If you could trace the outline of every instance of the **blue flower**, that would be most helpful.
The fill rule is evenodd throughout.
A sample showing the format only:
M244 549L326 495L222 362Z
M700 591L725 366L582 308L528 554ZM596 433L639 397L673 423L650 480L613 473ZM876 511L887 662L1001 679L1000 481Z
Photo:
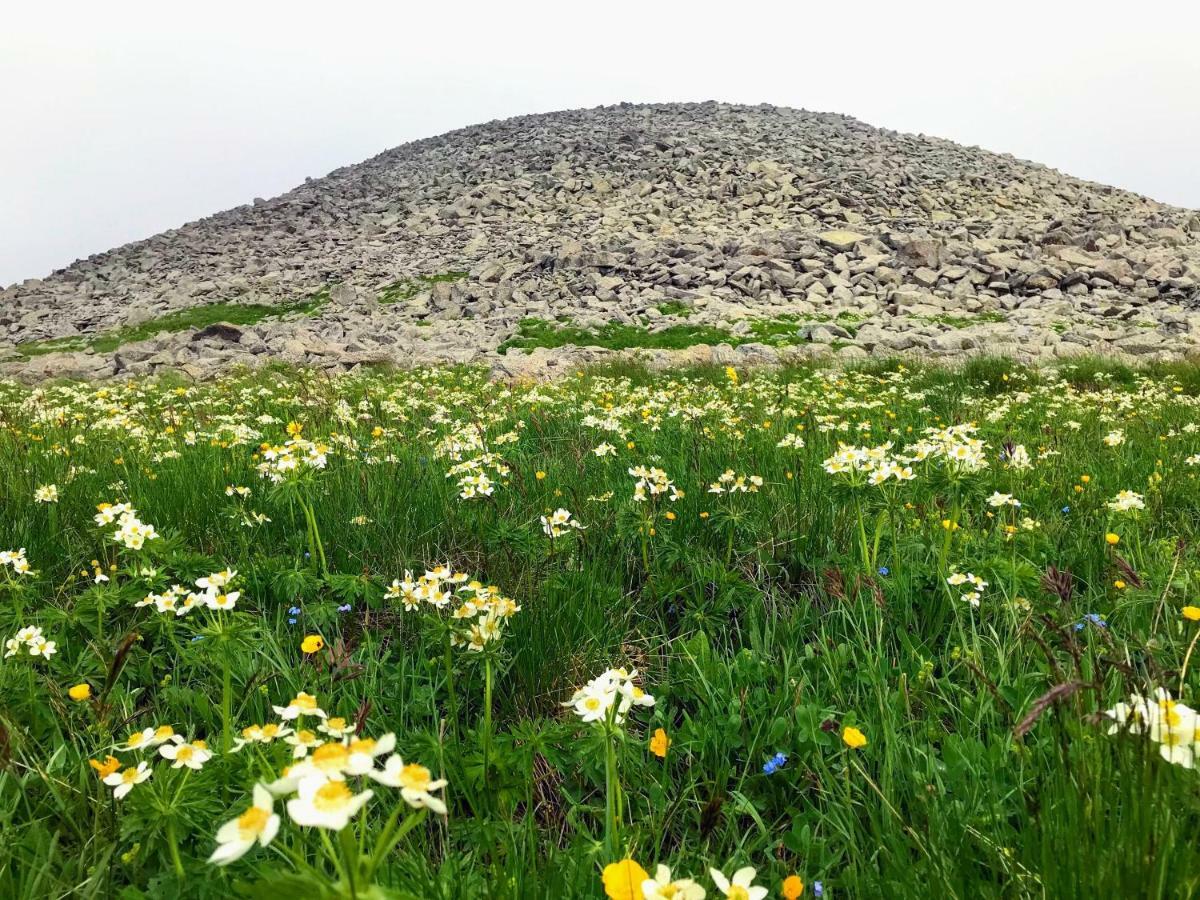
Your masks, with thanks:
M288 620L288 624L292 624L292 625L296 624L297 620L296 618L289 618Z
M1066 505L1060 510L1064 514L1069 514L1071 509L1070 505Z
M765 774L770 775L786 764L787 760L787 756L782 753L777 753L763 765L762 769Z
M352 607L348 602L347 604L341 605L336 608L339 613L351 611Z
M196 635L191 638L191 642L195 642L203 640L203 635Z
M294 606L288 609L289 615L296 616L302 613L300 608Z
M882 566L878 568L878 574L882 576L887 577L890 573L890 569L886 566Z
M812 886L813 888L813 896L817 898L823 897L823 883L820 881L815 881Z
M1107 628L1107 623L1102 615L1095 613L1087 613L1079 622L1074 625L1074 631L1082 631L1088 622L1100 628Z

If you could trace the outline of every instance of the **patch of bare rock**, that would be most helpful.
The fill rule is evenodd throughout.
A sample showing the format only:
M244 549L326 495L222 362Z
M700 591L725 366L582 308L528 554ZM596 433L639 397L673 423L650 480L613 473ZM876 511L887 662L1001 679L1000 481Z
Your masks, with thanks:
M526 318L545 319L597 330L612 322L653 331L682 326L711 326L745 341L755 320L796 323L783 346L754 342L639 353L656 365L709 361L752 364L823 353L842 358L901 353L948 360L986 351L1036 362L1094 352L1144 359L1180 358L1200 350L1200 215L1013 158L932 138L880 130L846 117L773 107L703 103L605 107L498 121L407 144L268 200L242 206L0 291L0 375L29 379L124 377L175 368L198 377L276 359L338 370L372 363L478 362L502 377L538 377L606 355L597 348L496 352ZM209 302L288 304L325 291L330 300L311 314L157 335L104 354L80 349L28 356L29 342L99 335Z

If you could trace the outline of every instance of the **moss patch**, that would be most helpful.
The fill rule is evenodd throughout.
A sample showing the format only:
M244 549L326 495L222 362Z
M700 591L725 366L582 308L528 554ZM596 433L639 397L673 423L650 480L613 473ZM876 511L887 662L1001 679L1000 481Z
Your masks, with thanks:
M468 272L455 270L429 275L424 275L401 279L386 285L382 288L378 296L379 302L383 304L389 304L409 301L422 292L441 282L452 282L461 280L467 276Z
M90 348L99 353L109 353L123 345L149 339L162 332L178 332L222 322L245 326L291 314L311 315L329 300L329 288L323 288L305 300L283 304L253 304L213 303L175 311L141 323L123 326L95 335L86 335L20 343L16 347L21 356L25 358L61 351L77 351Z
M712 326L678 324L654 332L642 327L611 322L598 329L585 328L567 323L532 318L521 321L515 335L498 346L501 353L510 349L531 350L535 348L553 348L571 344L578 346L597 346L612 350L635 349L681 349L702 344L724 343L734 346L750 343L764 343L776 346L805 343L799 334L797 320L788 318L753 321L747 334L735 335L725 329Z

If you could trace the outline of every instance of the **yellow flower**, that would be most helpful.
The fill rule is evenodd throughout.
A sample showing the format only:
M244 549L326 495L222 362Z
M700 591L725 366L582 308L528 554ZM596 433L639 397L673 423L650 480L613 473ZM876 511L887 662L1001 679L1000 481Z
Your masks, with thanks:
M1105 535L1105 541L1110 545L1114 545L1118 544L1120 540L1120 536L1114 533L1110 532Z
M1125 581L1121 579L1116 579L1113 584L1116 589L1121 590L1125 589L1126 585Z
M665 518L669 521L674 521L676 518L676 514L670 510L665 513Z
M1193 606L1189 605L1184 607L1181 611L1184 617L1190 621L1200 621L1200 607Z
M103 762L95 760L89 760L89 765L97 772L97 776L102 780L120 768L120 762L115 756L109 755Z
M292 421L286 427L287 433L291 436L298 436L302 431L304 426L302 424Z
M859 749L868 743L867 739L863 732L857 728L848 726L843 729L842 736L843 741L850 749Z
M324 648L325 644L324 639L318 635L308 635L303 640L301 644L301 649L304 654L313 654L318 652Z
M649 744L649 748L652 753L661 759L666 757L667 752L672 742L663 728L658 728L654 733Z
M607 865L603 870L602 877L606 896L614 900L640 900L642 893L641 883L649 878L648 873L635 861L627 858L619 862Z
M1085 484L1089 483L1091 479L1090 475L1080 475L1080 481Z
M736 370L731 366L727 366L725 369L725 374L727 378L733 385L737 385L739 379Z
M546 472L539 470L535 474L535 478L540 481L546 479Z
M89 684L85 682L73 686L68 690L68 694L71 699L78 702L89 699L91 695L91 689Z
M802 895L804 891L804 884L798 875L790 875L783 882L781 893L785 900L798 900Z

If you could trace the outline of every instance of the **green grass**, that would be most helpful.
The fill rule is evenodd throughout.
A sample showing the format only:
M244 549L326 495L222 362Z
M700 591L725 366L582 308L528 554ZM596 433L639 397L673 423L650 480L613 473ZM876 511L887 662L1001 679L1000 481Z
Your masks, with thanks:
M781 317L769 320L751 320L748 333L737 335L717 326L679 324L653 331L645 327L611 322L599 328L585 328L565 321L551 322L543 319L531 318L522 320L515 335L502 343L499 348L501 353L512 349L525 350L561 347L569 344L579 346L597 346L613 350L641 348L656 349L681 349L702 344L713 345L721 343L737 346L748 343L765 343L776 346L804 343L798 332L798 319Z
M681 301L671 300L659 304L655 307L661 314L684 318L688 317L694 313L693 307Z
M380 291L378 298L380 303L387 304L406 302L412 299L422 292L428 290L437 283L457 281L467 277L468 273L464 271L448 271L446 272L399 279L384 286Z
M199 384L168 378L116 384L0 385L0 552L24 548L30 574L0 563L0 641L38 625L58 653L0 659L0 897L349 898L345 860L377 847L393 810L411 828L352 891L358 898L599 898L603 867L628 854L652 873L659 862L720 896L707 871L752 866L772 898L790 873L831 897L960 898L1190 897L1200 892L1200 774L1165 761L1149 737L1108 732L1104 709L1160 686L1197 705L1196 624L1181 613L1200 596L1199 363L1134 367L1089 356L1045 370L985 357L952 369L897 359L869 359L849 369L652 372L623 361L532 386L491 382L471 368L327 375L279 366ZM224 869L207 864L219 826L245 811L253 788L296 762L281 739L225 753L226 737L268 722L301 690L314 694L327 714L357 721L363 738L395 733L397 754L443 778L449 815L417 821L392 787L349 774L346 785L375 794L343 832L299 826L279 797L280 836ZM448 643L465 621L428 601L410 609L386 592L393 581L441 564L497 586L521 606L480 654ZM907 458L928 429L975 422L981 469L962 472L934 459L908 461L915 478L871 487L825 470L843 443ZM655 705L634 707L611 738L563 705L577 688L612 665L636 668ZM172 614L138 602L227 567L235 570L236 608ZM216 751L199 772L173 768L157 749L113 751L132 733L164 724ZM326 464L273 482L259 475L296 425L327 452ZM162 535L134 551L113 540L116 524L96 526L97 503L128 501ZM148 762L154 775L119 801L88 764L115 752L125 766ZM636 501L630 467L658 466L685 495ZM725 470L763 479L755 493L709 493ZM584 526L551 541L539 520L561 506ZM954 570L987 580L977 608L946 580ZM494 482L491 496L462 500L463 476L483 472ZM1121 491L1137 491L1146 509L1122 514L1107 505ZM841 739L847 725L861 729L869 743L853 751ZM658 728L672 740L664 760L648 749ZM35 503L35 489L53 483L58 502ZM68 688L86 682L93 699L71 701ZM606 805L620 787L621 811L612 826ZM304 636L321 635L325 649L302 653ZM1021 445L1029 468L1004 462ZM779 753L788 760L770 775L762 767ZM289 723L319 733L312 717ZM993 505L997 492L1022 505Z
M966 328L977 324L988 323L995 323L1008 321L1002 313L989 311L969 316L956 316L948 314L913 317L919 320L935 324L942 324L954 329Z
M149 339L163 332L173 333L225 322L241 326L249 326L265 320L292 315L311 315L328 301L329 289L325 288L302 301L277 304L212 303L183 309L134 325L127 325L92 336L82 335L75 337L25 342L17 345L18 352L25 358L61 351L75 351L90 348L99 353L108 353L126 344Z

